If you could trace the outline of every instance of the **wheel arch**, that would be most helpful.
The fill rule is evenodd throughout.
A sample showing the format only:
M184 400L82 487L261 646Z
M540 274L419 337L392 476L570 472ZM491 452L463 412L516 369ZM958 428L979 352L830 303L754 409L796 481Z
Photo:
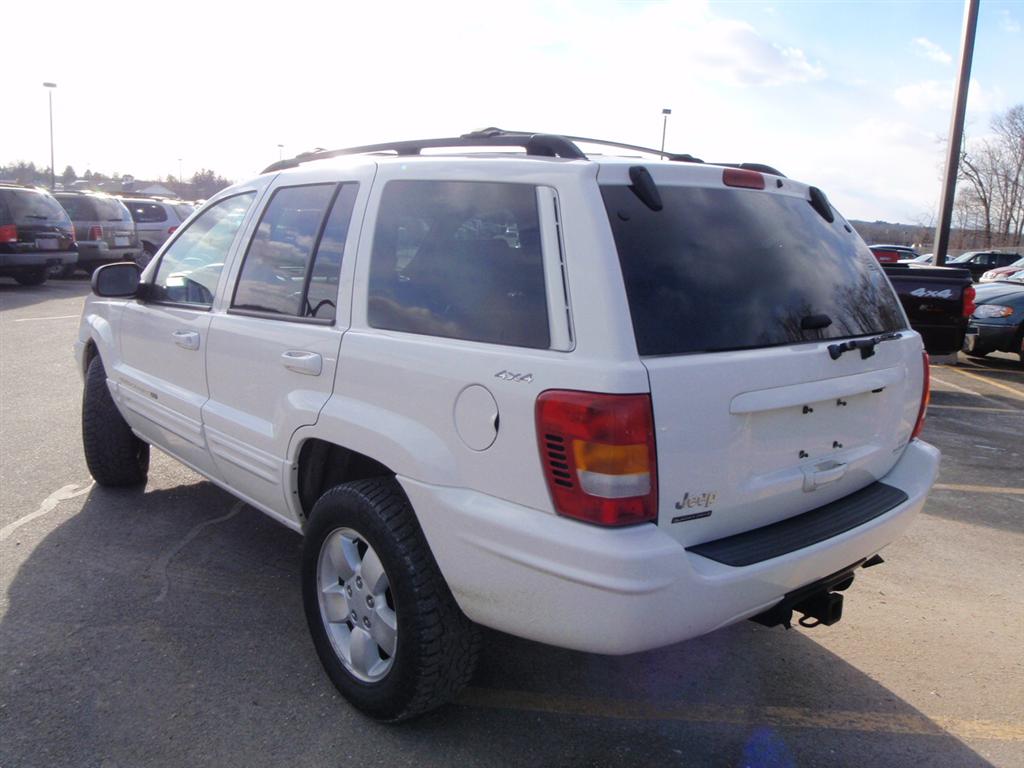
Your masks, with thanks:
M294 448L294 457L291 463L290 487L293 507L304 527L316 502L327 490L340 484L379 477L396 477L396 472L384 463L366 454L332 441L315 436L308 436L297 441Z

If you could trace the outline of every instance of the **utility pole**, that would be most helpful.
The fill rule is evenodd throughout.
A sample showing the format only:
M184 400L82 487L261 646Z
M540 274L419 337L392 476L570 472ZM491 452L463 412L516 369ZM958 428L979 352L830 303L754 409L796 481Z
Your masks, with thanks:
M948 148L942 194L940 201L938 221L934 241L934 262L937 267L945 264L950 232L951 221L963 136L963 131L979 6L979 0L965 0L964 22L962 36L960 70L955 92L954 105L949 134Z
M50 135L51 163L51 191L55 191L54 143L53 124L52 99L52 91L57 87L56 83L48 82L44 82L43 86L48 89L49 109Z
M661 146L661 154L663 158L665 151L665 144L667 125L667 117L671 114L672 110L668 108L662 108L663 122L663 128Z

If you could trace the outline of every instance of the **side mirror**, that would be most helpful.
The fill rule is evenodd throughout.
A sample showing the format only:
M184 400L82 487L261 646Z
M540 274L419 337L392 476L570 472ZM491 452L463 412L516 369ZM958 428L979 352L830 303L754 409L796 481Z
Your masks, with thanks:
M93 272L91 280L91 287L94 294L101 297L118 298L130 298L138 295L140 283L140 269L134 262L124 262L105 265L100 267Z

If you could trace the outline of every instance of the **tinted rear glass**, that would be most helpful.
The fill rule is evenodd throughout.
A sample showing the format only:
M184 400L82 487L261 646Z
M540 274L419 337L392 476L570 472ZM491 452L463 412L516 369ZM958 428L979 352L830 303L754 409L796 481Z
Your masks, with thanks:
M173 204L172 206L179 218L183 221L189 217L194 209L192 206L185 204Z
M645 206L627 186L602 186L602 193L615 239L627 291L638 350L643 356L756 348L885 332L905 327L901 311L886 276L866 245L855 234L847 233L839 217L830 225L804 199L765 192L719 188L660 187L665 209L656 213ZM802 318L826 313L833 323L821 330L801 330Z
M48 194L27 189L21 190L7 189L0 191L0 197L3 201L8 214L14 224L28 224L46 222L65 222L69 219L63 208Z

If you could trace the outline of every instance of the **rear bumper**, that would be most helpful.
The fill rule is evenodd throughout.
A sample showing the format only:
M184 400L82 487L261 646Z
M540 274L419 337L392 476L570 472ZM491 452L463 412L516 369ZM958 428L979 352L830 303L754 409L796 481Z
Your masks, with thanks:
M111 247L106 242L90 241L79 241L79 256L78 263L86 265L94 265L127 261L135 261L141 250L141 245L121 247Z
M0 269L16 269L46 267L73 264L78 260L78 253L73 251L33 251L18 253L0 253Z
M900 535L923 505L938 472L939 450L915 439L883 482L906 493L907 501L862 525L814 545L748 566L734 568L685 550L677 541L652 524L620 529L601 529L462 489L435 487L400 477L440 568L462 610L476 622L518 636L558 646L596 653L624 654L663 646L700 635L762 612L793 591L874 554Z

